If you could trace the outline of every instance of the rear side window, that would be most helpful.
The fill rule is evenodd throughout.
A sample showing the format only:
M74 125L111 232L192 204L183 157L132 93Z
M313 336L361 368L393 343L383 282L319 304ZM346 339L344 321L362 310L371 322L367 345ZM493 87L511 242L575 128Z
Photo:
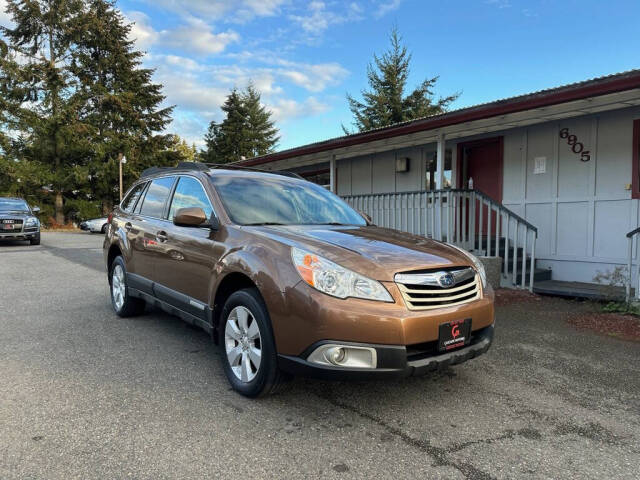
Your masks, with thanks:
M128 196L122 201L121 205L121 209L127 212L131 212L135 206L143 190L147 183L141 183L132 189Z
M153 180L150 185L144 198L140 212L141 215L158 218L162 218L165 206L175 179L175 177L164 177Z
M210 218L213 211L210 201L200 182L192 177L179 177L178 183L173 198L169 214L169 220L173 220L176 213L180 208L198 207L202 208L208 218Z

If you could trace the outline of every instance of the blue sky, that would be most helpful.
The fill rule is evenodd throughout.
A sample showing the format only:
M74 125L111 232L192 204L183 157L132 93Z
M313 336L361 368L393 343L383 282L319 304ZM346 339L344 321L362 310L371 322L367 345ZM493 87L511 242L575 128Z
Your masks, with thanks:
M282 133L278 150L341 135L341 123L350 124L351 116L344 96L348 92L356 94L366 86L366 67L374 52L381 53L388 47L388 33L395 23L413 55L410 86L429 76L441 75L436 90L443 95L458 91L462 93L454 107L465 106L633 68L640 67L638 23L640 4L637 0L620 1L584 0L345 0L119 0L118 5L129 20L135 23L132 33L139 48L147 52L145 64L156 69L155 80L164 84L168 103L177 105L171 130L199 145L210 119L221 119L220 105L231 87L243 87L251 79L262 92L264 103L272 110Z

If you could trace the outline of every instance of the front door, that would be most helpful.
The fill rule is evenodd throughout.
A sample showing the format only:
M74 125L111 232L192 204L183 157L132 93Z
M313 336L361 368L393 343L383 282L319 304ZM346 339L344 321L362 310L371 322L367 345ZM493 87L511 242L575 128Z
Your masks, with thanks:
M168 302L198 317L204 318L205 309L209 302L209 294L211 290L211 282L215 272L215 265L222 254L222 245L214 239L216 232L212 232L209 228L175 226L172 219L180 208L199 207L203 209L209 219L213 212L212 204L201 182L194 177L185 175L179 177L168 211L166 222L165 237L162 245L163 254L156 264L155 273L157 295L160 299Z
M472 188L483 193L496 202L502 203L503 163L503 136L466 143L458 144L458 157L460 161L459 168L461 184L464 188ZM476 214L476 233L482 232L483 236L487 234L488 220L488 211L485 206L483 212L482 228L480 228L480 215ZM491 233L495 234L497 217L494 211L491 216ZM480 205L478 201L476 208Z

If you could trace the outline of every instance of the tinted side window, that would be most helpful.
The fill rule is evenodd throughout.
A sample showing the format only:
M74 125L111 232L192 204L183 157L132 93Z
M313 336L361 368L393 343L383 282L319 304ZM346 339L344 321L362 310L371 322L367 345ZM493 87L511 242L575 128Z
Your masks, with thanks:
M133 188L128 196L122 201L121 205L121 209L127 212L131 212L139 198L143 190L147 183L142 183Z
M144 198L142 206L140 210L141 215L159 218L163 216L165 205L170 193L175 177L163 177L152 181Z
M180 177L173 198L169 214L169 220L173 220L175 214L178 209L192 207L199 207L203 209L207 217L210 218L213 210L207 195L199 181L192 177Z

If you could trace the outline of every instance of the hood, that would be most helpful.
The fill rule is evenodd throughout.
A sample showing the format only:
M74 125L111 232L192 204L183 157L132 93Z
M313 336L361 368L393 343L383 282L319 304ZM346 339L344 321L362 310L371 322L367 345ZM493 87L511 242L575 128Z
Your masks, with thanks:
M335 226L294 225L290 226L277 226L243 227L290 245L309 250L354 271L380 281L392 281L395 273L414 270L471 265L470 260L458 250L444 243L419 236L374 226Z
M10 212L0 211L0 220L3 219L16 219L25 220L30 217L34 217L36 215L30 214L32 213L14 212Z

